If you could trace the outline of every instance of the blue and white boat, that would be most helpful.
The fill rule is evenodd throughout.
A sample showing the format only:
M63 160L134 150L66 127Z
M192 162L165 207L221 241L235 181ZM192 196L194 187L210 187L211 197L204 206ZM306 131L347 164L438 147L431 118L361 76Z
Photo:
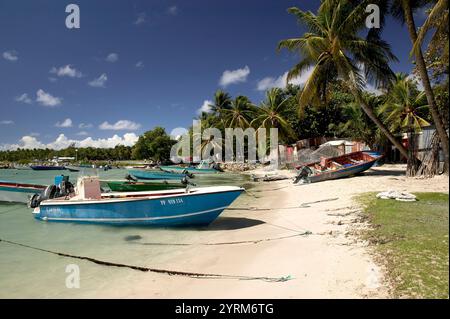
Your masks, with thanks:
M47 186L43 185L29 184L25 183L21 183L9 181L0 181L0 201L10 202L27 203L30 197L35 194L43 192Z
M196 166L185 167L173 165L171 166L159 166L161 170L174 173L186 172L194 174L213 174L222 172L215 167L219 166L215 166L211 163L205 160L203 160Z
M185 173L180 173L168 172L160 170L154 169L150 169L146 170L128 170L128 173L138 179L157 180L181 180L186 177L188 176L187 172Z
M83 177L78 181L76 195L69 198L63 197L43 200L34 210L35 218L46 221L73 222L121 225L175 226L207 225L216 219L245 189L232 186L226 186L195 188L177 189L160 191L109 193L101 193L98 177Z

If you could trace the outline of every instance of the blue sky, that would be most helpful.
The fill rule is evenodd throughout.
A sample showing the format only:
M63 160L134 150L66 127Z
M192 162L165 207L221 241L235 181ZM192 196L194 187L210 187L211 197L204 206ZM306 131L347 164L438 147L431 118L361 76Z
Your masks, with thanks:
M117 143L132 143L137 135L158 125L165 127L168 132L177 127L188 127L205 101L210 100L217 89L223 88L233 95L242 94L249 96L255 104L264 98L262 89L279 81L285 73L299 57L285 52L279 53L275 50L278 40L301 35L304 31L286 11L287 7L296 6L306 10L315 10L320 1L260 0L191 0L187 1L155 0L141 1L89 0L57 1L43 0L37 1L1 0L0 8L0 148L5 149L24 145L61 147L72 141L85 141L83 145L112 146ZM411 45L406 28L389 18L383 36L391 45L400 62L392 65L393 70L410 73L412 65L408 58ZM81 13L81 29L67 29L65 25L66 13L65 8L70 2L79 5ZM424 15L416 14L418 26L423 22Z

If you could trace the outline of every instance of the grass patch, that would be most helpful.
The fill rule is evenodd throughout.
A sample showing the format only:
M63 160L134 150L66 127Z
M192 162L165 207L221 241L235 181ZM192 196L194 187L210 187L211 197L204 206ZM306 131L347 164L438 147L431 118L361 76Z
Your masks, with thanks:
M356 199L364 205L367 218L373 227L364 234L365 239L375 245L377 254L381 262L386 266L388 278L392 283L393 289L392 294L394 298L410 297L415 298L449 298L449 194L437 193L415 193L419 201L414 202L404 202L393 200L376 199L375 193L368 193L360 196Z

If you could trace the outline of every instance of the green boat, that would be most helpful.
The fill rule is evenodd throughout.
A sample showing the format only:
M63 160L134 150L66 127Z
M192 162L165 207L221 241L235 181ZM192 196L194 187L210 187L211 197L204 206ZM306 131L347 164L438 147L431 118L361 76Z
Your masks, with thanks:
M144 182L130 181L101 181L105 184L113 191L118 192L138 192L143 191L164 190L182 188L186 187L180 182L175 182L177 183L165 181Z

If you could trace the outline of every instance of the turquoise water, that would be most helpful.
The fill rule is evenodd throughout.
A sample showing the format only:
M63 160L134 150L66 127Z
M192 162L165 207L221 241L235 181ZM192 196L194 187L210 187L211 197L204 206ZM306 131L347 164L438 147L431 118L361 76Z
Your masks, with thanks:
M160 243L201 242L212 233L223 227L227 222L226 211L214 223L207 227L197 228L155 228L88 225L72 223L51 223L38 221L33 218L31 211L23 204L0 203L0 239L6 240L44 249L75 255L87 256L112 262L154 267L161 265L180 250L180 246L162 245L140 245L139 242L156 242ZM142 273L130 270L101 266L84 261L68 258L7 243L0 241L0 298L45 298L102 297L102 291L116 287L118 282L138 282ZM0 180L6 180L44 184L52 183L54 176L61 173L70 175L71 180L75 182L79 173L71 173L63 171L0 170ZM199 186L216 185L232 185L249 187L248 177L236 174L224 174L197 176L192 180ZM77 264L80 268L80 289L70 289L66 288L66 267L70 264ZM122 179L126 173L126 170L114 169L106 172L98 171L100 177L106 179ZM244 193L232 204L238 206L247 205L251 198Z

